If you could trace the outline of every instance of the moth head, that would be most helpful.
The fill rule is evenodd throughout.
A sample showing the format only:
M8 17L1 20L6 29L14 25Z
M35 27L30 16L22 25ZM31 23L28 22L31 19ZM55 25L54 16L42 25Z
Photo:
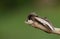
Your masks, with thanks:
M25 23L28 24L33 24L33 21L31 20L26 20Z
M36 13L33 12L31 13L27 16L27 18L25 22L27 24L32 24L34 21L34 17L38 17Z

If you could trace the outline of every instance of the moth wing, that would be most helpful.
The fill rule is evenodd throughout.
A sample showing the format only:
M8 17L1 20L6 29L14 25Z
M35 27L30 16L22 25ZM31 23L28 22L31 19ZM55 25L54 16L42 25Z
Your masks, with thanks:
M41 23L39 20L39 18L37 19L35 18L38 22L39 23L43 25L47 30L51 31L52 29L46 24ZM53 26L50 27L55 28Z
M52 21L48 21L50 20L46 18L48 17L43 17L45 18L41 18L48 22L53 26L54 25L50 22Z

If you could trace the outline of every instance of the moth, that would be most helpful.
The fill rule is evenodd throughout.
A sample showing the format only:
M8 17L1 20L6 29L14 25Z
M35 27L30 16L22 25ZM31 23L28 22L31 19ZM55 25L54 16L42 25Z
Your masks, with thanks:
M47 33L54 34L60 34L60 28L58 28L54 27L50 21L45 17L46 18L39 17L36 13L32 12L33 13L30 13L27 17L25 21L26 24L30 25L35 28L38 29L39 29Z

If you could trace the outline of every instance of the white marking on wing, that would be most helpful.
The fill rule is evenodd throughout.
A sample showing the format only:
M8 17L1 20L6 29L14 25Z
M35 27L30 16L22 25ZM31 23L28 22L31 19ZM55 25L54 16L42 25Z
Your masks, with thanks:
M35 18L41 22L41 23L46 24L52 29L50 30L54 30L52 26L53 25L51 25L46 21L43 19L36 17Z

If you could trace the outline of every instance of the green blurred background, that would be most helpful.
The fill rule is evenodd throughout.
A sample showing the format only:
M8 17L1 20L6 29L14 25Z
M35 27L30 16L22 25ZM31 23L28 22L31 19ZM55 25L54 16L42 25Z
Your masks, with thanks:
M24 22L27 16L30 12L36 12L39 16L43 17L47 17L53 24L55 27L60 27L60 0L1 0L0 3L0 39L60 39L60 35L50 34L48 34L40 30L36 29L32 27L29 27L31 26L24 23Z

